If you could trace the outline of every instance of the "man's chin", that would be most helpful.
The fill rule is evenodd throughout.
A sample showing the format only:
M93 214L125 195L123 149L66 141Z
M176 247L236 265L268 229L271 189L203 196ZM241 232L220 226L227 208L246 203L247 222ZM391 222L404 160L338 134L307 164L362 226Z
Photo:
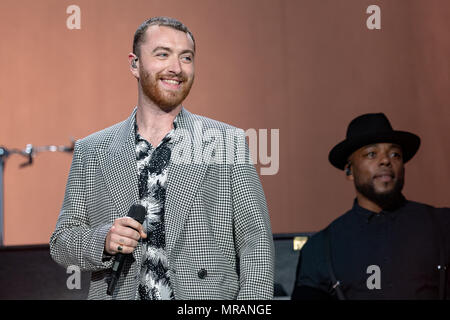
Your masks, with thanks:
M397 208L401 203L401 201L403 198L401 191L395 190L387 192L379 192L381 193L376 192L372 195L371 196L371 200L374 202L384 210L393 210Z
M394 189L396 188L395 187L391 187L389 188L375 188L374 193L376 195L380 197L388 197L396 193L398 191Z
M171 96L173 97L159 97L161 98L157 100L159 101L155 101L159 107L163 110L167 112L169 112L181 105L184 100L185 97L177 97Z
M361 185L357 186L357 190L367 198L378 205L384 210L393 210L397 208L401 204L403 197L402 193L403 183L398 183L391 188L385 189L387 188L377 188L373 186L367 185Z
M145 91L144 89L144 94L156 105L162 110L166 112L170 112L176 108L181 105L181 104L184 100L185 96L179 96L170 95L159 92L153 92Z

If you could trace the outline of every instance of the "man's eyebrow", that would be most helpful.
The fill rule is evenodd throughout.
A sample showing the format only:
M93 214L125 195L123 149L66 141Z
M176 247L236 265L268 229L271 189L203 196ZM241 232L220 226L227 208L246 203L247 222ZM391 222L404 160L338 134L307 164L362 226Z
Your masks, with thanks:
M159 50L163 50L171 52L173 51L170 49L171 48L160 46L156 47L152 50L152 53L154 53Z
M154 53L159 50L165 50L163 51L173 52L173 50L171 48L162 46L157 46L159 47L155 47L152 51L152 53ZM195 56L195 52L189 49L185 49L187 50L183 50L180 54L183 54L188 53L192 55L193 56Z
M183 54L188 53L192 55L193 56L195 56L195 52L189 49L185 49L187 50L183 50L180 54Z
M400 149L402 151L403 150L401 146L397 144L392 144L390 147L390 149Z

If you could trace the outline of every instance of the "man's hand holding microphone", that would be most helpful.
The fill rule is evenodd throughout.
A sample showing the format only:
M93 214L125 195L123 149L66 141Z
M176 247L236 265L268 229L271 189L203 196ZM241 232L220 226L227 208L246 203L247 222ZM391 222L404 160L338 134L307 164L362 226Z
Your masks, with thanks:
M119 278L126 258L134 251L138 244L139 238L147 238L147 235L144 231L143 223L146 215L146 209L141 205L134 204L130 209L127 217L122 217L115 220L106 237L104 251L111 255L115 255L115 260L112 266L111 279L107 291L107 295L112 295L114 291L117 282Z
M107 235L105 242L105 252L110 255L114 255L118 253L128 254L132 253L138 244L139 238L147 238L147 236L143 229L142 224L132 218L127 216L128 217L122 217L115 220Z

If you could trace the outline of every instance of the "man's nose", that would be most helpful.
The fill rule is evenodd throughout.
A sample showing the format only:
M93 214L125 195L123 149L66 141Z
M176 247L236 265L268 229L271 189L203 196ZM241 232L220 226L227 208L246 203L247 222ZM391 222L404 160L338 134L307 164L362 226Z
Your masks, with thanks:
M389 153L385 152L380 154L380 165L384 165L389 166L391 165L391 159L389 155Z
M173 73L178 75L179 74L182 72L181 63L179 59L175 57L174 56L171 60L170 58L170 63L168 69L169 72Z

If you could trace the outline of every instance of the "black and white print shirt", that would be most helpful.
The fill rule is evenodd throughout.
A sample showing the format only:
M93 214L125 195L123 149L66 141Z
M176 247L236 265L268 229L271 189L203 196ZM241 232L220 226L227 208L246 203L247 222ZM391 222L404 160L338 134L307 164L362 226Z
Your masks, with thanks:
M170 300L175 298L172 290L168 273L168 260L165 245L165 226L164 222L165 204L168 170L173 142L174 129L169 132L155 148L147 141L139 135L137 126L135 123L135 135L140 204L146 208L147 212L145 225L147 226L146 232L147 238L143 239L144 249L140 277L139 289L139 300ZM174 126L176 129L176 123L174 120Z

